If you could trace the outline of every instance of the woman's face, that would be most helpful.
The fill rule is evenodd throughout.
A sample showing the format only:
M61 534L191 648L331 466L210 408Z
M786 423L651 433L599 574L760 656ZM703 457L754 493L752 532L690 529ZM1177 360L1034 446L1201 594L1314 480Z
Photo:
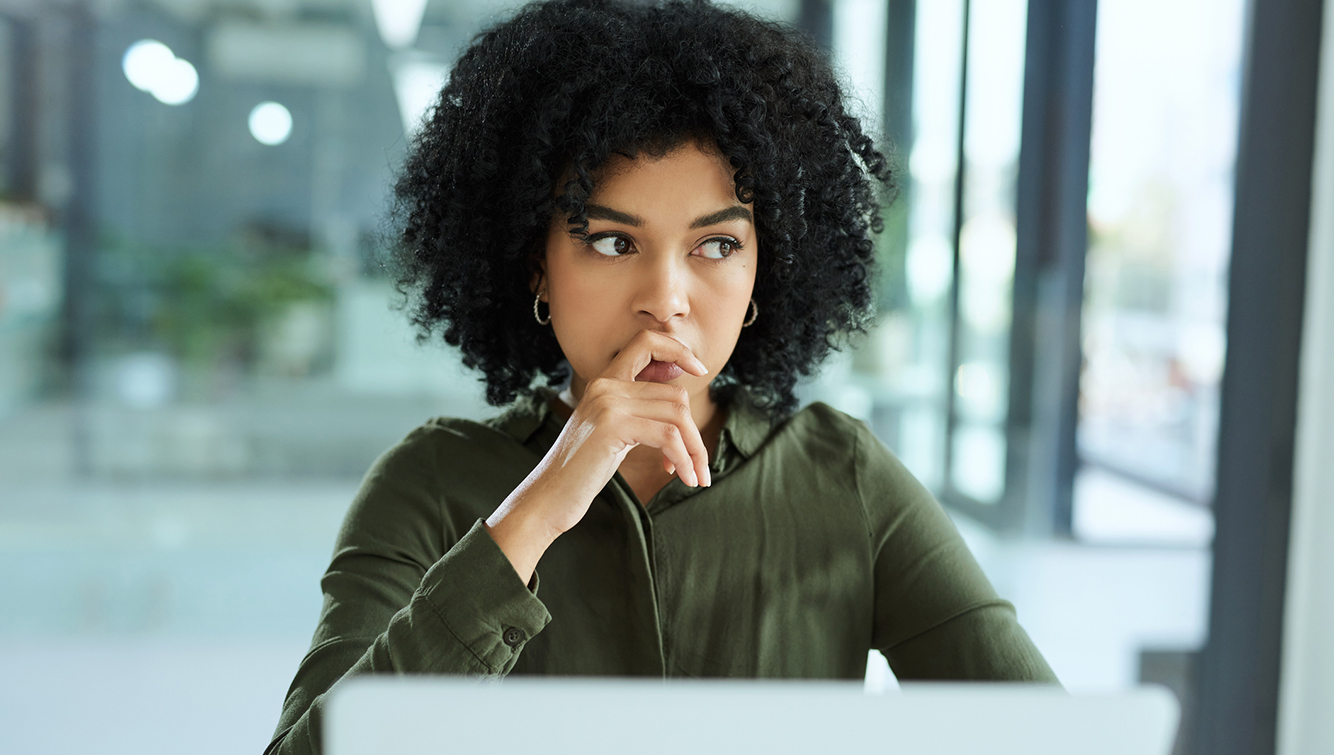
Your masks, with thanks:
M570 391L579 399L587 382L604 371L617 353L641 329L657 330L683 342L710 370L703 378L685 373L669 382L686 388L693 398L707 395L707 386L730 359L748 310L756 273L756 235L750 207L737 200L729 166L718 152L689 142L660 158L612 158L586 206L589 225L586 239L570 235L564 216L554 217L547 239L543 281L537 286L550 306L551 326L574 373Z

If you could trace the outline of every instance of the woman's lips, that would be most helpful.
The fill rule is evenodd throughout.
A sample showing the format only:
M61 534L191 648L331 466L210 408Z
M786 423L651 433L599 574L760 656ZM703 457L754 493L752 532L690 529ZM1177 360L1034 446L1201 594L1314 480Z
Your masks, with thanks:
M684 374L683 370L675 363L652 360L634 379L639 382L668 382Z

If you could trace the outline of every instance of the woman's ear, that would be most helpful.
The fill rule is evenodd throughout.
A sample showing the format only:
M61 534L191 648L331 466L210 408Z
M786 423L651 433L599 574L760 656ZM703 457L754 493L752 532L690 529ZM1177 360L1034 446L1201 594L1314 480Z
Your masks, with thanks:
M536 263L539 270L533 273L529 286L531 292L537 293L545 277L545 260L541 258L537 258Z

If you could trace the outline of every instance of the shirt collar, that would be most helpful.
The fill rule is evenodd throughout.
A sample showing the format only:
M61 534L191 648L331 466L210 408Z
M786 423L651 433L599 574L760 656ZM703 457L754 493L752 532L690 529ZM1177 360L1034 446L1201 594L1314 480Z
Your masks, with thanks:
M527 444L529 440L546 421L550 411L548 400L554 391L540 386L535 392L522 396L500 415L485 421L491 425L515 438L521 444Z
M744 386L737 386L727 405L729 414L720 434L720 445L725 442L746 458L752 457L768 436L771 428L771 421L755 404L751 393Z

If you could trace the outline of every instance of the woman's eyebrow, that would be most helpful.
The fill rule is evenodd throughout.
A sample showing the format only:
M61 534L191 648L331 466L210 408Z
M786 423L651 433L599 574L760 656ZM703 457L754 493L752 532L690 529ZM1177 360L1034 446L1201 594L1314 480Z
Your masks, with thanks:
M698 218L690 225L690 229L697 229L733 220L741 220L753 222L752 214L745 206L735 205L724 209Z
M585 216L591 220L603 220L635 227L643 227L646 223L643 218L600 205L590 203L585 205ZM754 222L750 210L741 205L736 205L699 217L690 224L690 229L697 229L733 220L743 220L749 222Z
M604 220L635 227L642 227L646 224L643 219L635 215L625 213L603 206L589 203L585 205L585 214L588 219Z

